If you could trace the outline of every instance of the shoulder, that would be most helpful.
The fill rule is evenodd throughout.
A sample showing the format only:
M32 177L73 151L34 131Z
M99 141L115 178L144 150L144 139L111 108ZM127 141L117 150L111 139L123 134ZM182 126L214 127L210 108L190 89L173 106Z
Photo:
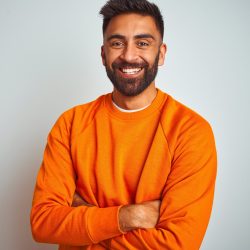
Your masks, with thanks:
M75 106L63 112L59 117L52 128L51 133L53 135L61 134L66 134L68 135L73 133L77 133L77 130L80 130L87 126L93 120L96 115L103 107L103 102L105 95L103 95L97 98L97 99L87 103Z
M209 122L201 115L197 113L197 112L178 101L172 97L173 96L168 95L162 109L161 121L164 126L171 126L171 125L175 127L184 126L188 126L197 125L201 126L210 127Z
M199 145L199 143L204 144L214 144L214 138L211 126L207 120L202 116L195 111L183 104L176 100L172 97L169 94L162 109L161 122L163 130L169 145L170 149L173 153L178 145L185 144L189 146L193 144Z

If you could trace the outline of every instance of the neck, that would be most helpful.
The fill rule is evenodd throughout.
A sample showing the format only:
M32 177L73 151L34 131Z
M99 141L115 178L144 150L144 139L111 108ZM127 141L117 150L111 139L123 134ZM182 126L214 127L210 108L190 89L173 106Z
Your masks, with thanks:
M114 88L112 96L114 103L123 109L130 110L140 109L145 107L151 104L157 94L157 90L155 86L155 83L151 83L148 87L148 88L143 91L143 92L136 96L125 96L118 91L118 90Z

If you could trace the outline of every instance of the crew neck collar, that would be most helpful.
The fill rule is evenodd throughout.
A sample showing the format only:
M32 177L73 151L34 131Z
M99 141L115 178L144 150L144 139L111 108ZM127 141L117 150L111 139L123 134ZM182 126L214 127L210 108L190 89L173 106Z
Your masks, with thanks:
M119 110L122 112L127 113L131 113L140 111L146 109L149 105L150 107L151 103L147 105L144 107L137 109L128 110L130 109L124 109L120 107L112 100L113 105Z
M104 104L109 114L119 119L126 120L131 120L143 118L152 114L157 111L161 111L160 110L163 104L167 97L167 94L158 89L157 90L157 94L155 98L149 106L142 110L137 111L133 112L124 112L116 108L113 103L112 97L112 93L107 94L104 99Z

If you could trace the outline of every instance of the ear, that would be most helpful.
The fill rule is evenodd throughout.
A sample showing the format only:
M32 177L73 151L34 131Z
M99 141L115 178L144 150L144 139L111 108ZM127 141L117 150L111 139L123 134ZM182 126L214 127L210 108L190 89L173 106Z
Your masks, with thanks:
M162 43L160 47L160 51L159 56L158 66L162 66L164 64L165 58L167 51L167 45L164 43Z
M102 63L105 67L106 65L106 59L104 49L104 45L102 45L101 50Z

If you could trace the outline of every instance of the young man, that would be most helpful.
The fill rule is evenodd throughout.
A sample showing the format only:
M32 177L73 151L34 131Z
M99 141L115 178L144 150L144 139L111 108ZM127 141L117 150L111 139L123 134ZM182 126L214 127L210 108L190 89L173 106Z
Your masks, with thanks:
M56 243L60 245L59 249L184 249L190 250L199 249L207 227L211 211L216 173L216 151L213 135L209 124L200 116L154 86L158 67L164 63L166 46L163 42L164 27L161 14L157 6L145 0L109 0L100 12L104 16L103 31L102 62L114 87L113 92L102 96L92 102L72 108L60 117L49 134L43 162L37 178L31 215L32 232L35 239L40 242Z

